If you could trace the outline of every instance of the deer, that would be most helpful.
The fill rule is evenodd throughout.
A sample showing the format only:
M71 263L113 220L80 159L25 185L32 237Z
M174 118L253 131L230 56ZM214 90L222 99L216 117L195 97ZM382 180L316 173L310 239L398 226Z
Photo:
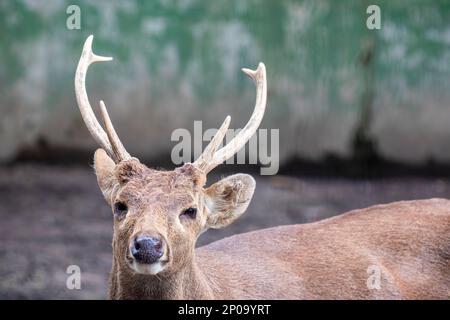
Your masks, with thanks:
M87 129L100 147L94 154L94 167L99 187L113 214L112 265L109 282L109 298L114 299L448 299L450 294L450 200L440 199L402 201L355 210L317 222L280 226L239 234L196 248L197 239L206 230L226 227L238 219L248 208L255 189L255 179L247 174L235 174L224 178L206 187L207 174L242 148L259 127L266 109L267 93L266 67L260 62L256 70L242 69L256 85L256 100L254 110L248 122L227 145L221 145L231 117L226 118L199 158L170 171L149 168L127 152L113 126L104 102L100 101L99 106L103 127L98 121L89 102L85 84L88 67L93 63L113 60L92 52L92 34L85 42L75 75L75 89L78 106Z

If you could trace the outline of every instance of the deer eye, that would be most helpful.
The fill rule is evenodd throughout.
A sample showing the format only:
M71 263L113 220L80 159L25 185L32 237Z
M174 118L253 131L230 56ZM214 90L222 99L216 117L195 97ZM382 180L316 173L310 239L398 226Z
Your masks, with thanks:
M191 219L195 219L196 217L197 209L192 207L187 209L182 212L181 216L185 216Z
M128 211L128 208L126 204L122 202L119 201L114 204L114 214L118 216L119 217L126 215Z

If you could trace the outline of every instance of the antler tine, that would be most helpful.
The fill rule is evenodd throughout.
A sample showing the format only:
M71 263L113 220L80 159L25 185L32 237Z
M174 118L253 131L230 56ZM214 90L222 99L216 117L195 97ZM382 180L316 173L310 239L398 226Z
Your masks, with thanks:
M113 152L120 161L123 160L130 159L131 157L124 147L115 131L111 121L105 105L101 99L100 104L101 114L105 127L107 135L112 147Z
M229 126L231 118L230 116L227 116L223 123L208 145L205 149L202 154L193 164L202 170L206 170L213 159L215 154L223 139Z
M207 164L202 162L203 170L207 173L231 157L241 149L253 135L258 128L262 120L265 111L267 98L267 85L265 65L261 62L260 62L256 70L252 70L245 68L241 69L245 73L255 82L256 88L256 98L255 107L251 117L243 129L225 146L216 152L218 144L215 148L210 146L216 138L219 133L219 131L205 150L201 157L195 163L201 159L208 160ZM206 151L210 152L213 150L214 154L211 156L204 156ZM220 139L219 143L223 138L224 132Z
M108 154L116 163L131 158L124 148L114 129L107 113L104 104L101 104L102 115L104 119L105 124L108 133L105 132L99 123L93 111L88 98L85 81L88 68L92 63L106 61L110 61L114 58L100 56L93 53L92 48L93 35L90 35L86 40L83 49L77 68L75 78L75 91L78 104L82 117L89 131L95 140Z

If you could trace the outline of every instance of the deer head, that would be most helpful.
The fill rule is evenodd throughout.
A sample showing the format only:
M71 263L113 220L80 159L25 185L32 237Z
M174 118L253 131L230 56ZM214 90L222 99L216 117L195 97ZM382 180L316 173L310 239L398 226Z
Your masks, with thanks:
M89 102L85 86L85 79L88 68L93 62L113 60L112 58L95 55L92 51L93 35L86 40L76 72L75 81L75 88L78 105L85 123L92 136L102 148L95 152L94 163L98 184L107 202L111 205L114 218L113 252L115 260L124 268L134 273L152 275L180 270L192 261L196 241L199 235L209 228L221 228L227 226L243 214L250 202L255 188L255 181L251 176L244 174L237 174L223 179L204 189L207 173L239 151L256 131L261 121L265 110L267 93L266 84L266 73L264 64L260 63L257 70L242 69L256 84L256 102L253 114L244 128L225 146L219 149L230 122L229 115L225 120L200 157L194 163L187 163L172 171L162 171L149 168L133 157L126 151L114 129L104 103L100 101L100 111L105 130L98 122Z

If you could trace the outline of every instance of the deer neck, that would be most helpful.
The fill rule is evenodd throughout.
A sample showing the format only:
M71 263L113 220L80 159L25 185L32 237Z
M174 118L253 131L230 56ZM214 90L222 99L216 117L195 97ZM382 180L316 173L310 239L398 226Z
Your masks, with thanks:
M119 262L117 258L114 258L110 277L110 285L109 294L111 299L159 299L163 300L174 299L211 299L215 297L203 273L196 264L195 259L182 270L173 273L157 275L158 276L148 275L136 274L127 266Z

